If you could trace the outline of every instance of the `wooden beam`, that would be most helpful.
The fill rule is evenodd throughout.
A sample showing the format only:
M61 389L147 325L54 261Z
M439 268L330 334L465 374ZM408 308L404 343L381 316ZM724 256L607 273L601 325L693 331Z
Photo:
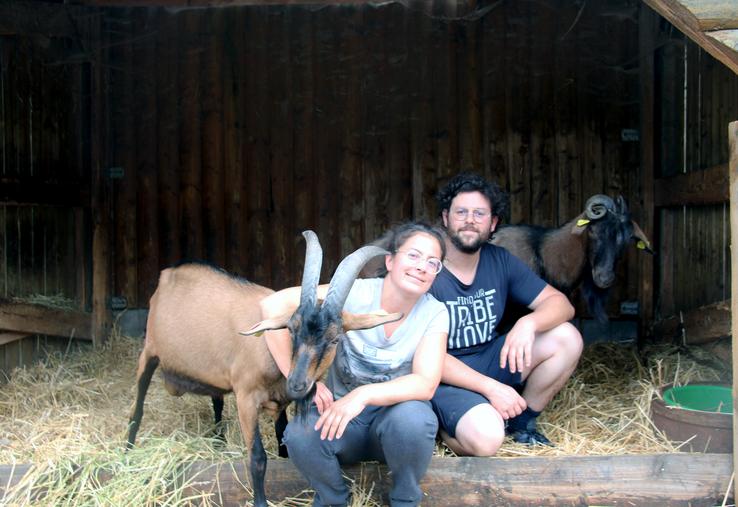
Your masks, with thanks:
M65 337L71 336L76 338L91 339L90 322L90 314L76 310L67 310L57 309L35 304L6 301L0 301L0 329L9 331L36 334L44 334Z
M17 341L32 335L31 334L22 332L16 332L0 331L0 346Z
M109 154L102 151L107 144L105 136L110 130L110 126L106 124L107 111L104 107L103 75L104 61L109 61L107 53L103 59L103 51L96 51L89 74L84 76L89 87L89 114L82 120L88 122L90 135L89 144L89 155L91 171L91 193L90 206L92 210L92 266L83 268L92 270L92 300L91 337L95 346L103 344L107 338L112 325L112 316L108 303L111 293L111 268L110 264L111 250L110 242L111 216L111 197L112 193L111 182L106 173ZM109 34L106 34L106 40L102 39L101 17L97 16L88 20L84 32L91 44L103 43L103 47L107 46Z
M730 224L732 241L738 241L738 120L730 123L728 130L729 134L730 162ZM738 439L738 319L732 319L732 334L733 404L734 408L733 421L733 469L734 477L738 477ZM738 315L738 252L731 248L731 296L732 300L731 309L733 315Z
M738 4L733 0L681 0L681 2L696 18L702 31L716 30L720 30L732 28L738 28Z
M640 114L641 149L640 158L640 196L632 207L633 214L639 217L640 226L648 237L654 238L654 184L656 143L655 138L655 64L656 36L658 25L656 13L642 5L639 12L639 36ZM649 324L654 318L654 265L653 256L641 255L638 260L639 274L638 298L640 303L640 322L642 334L646 332Z
M727 163L708 169L679 174L675 176L657 179L655 184L654 207L713 204L727 202L729 198L728 186L729 182L729 173Z
M424 495L423 505L487 506L628 505L691 506L712 506L720 503L728 487L732 467L730 454L676 453L649 455L494 458L433 458L421 485ZM206 493L214 492L223 506L243 505L252 500L242 480L247 476L245 464L236 462L222 464L200 461L189 465L180 481L191 484L184 494L197 498ZM279 502L289 497L310 496L308 483L288 460L270 460L267 466L266 491L269 500ZM381 503L389 492L390 478L385 466L373 462L343 468L346 476L363 484L373 485L372 498ZM0 500L4 487L16 485L30 469L31 465L1 465L0 470ZM97 477L103 484L111 476L101 473Z
M676 340L680 343L683 335L686 344L702 344L711 342L731 335L731 304L730 299L703 306L662 320L654 324L653 332L655 337L668 341Z
M732 49L720 42L704 33L696 16L686 7L676 0L643 0L646 4L657 12L711 55L729 68L734 72L738 74L738 52Z

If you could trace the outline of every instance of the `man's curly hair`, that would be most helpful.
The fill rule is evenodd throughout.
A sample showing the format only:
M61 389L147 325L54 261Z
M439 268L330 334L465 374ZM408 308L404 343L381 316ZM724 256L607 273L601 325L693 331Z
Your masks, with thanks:
M493 215L498 217L501 220L506 220L509 215L509 195L499 187L496 183L488 181L478 174L469 172L462 172L453 177L444 187L440 189L436 195L436 199L439 216L445 210L449 210L452 200L460 193L477 191L481 193L489 200Z

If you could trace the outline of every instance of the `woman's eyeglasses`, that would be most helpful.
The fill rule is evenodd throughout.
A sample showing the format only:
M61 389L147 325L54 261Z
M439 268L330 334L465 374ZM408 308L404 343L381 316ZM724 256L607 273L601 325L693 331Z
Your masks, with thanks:
M399 250L395 253L402 253L408 263L412 267L418 267L422 261L425 271L426 271L435 275L439 273L443 266L441 260L435 257L429 257L425 258L419 251L412 249L407 250Z

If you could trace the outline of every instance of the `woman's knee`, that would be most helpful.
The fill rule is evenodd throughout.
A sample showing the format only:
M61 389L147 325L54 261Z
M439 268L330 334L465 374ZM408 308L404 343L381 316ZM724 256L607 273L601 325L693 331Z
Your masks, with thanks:
M403 439L434 440L438 430L438 421L436 416L433 411L429 402L417 401L413 400L404 402L388 407L379 425L378 430L380 434L402 435Z
M283 443L287 446L290 457L301 455L304 453L313 453L317 451L321 444L320 433L314 429L314 421L307 419L303 421L298 421L294 419L289 422L284 432Z

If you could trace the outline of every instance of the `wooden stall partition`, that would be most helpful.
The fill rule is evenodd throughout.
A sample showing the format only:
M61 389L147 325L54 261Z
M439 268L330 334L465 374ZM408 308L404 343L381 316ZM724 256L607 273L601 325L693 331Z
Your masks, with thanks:
M738 120L729 124L728 130L730 150L730 201L731 247L731 257L732 273L738 273L738 255L735 242L738 238ZM733 401L734 410L733 415L733 478L738 477L738 317L738 276L733 276L731 280L731 287L732 339Z

